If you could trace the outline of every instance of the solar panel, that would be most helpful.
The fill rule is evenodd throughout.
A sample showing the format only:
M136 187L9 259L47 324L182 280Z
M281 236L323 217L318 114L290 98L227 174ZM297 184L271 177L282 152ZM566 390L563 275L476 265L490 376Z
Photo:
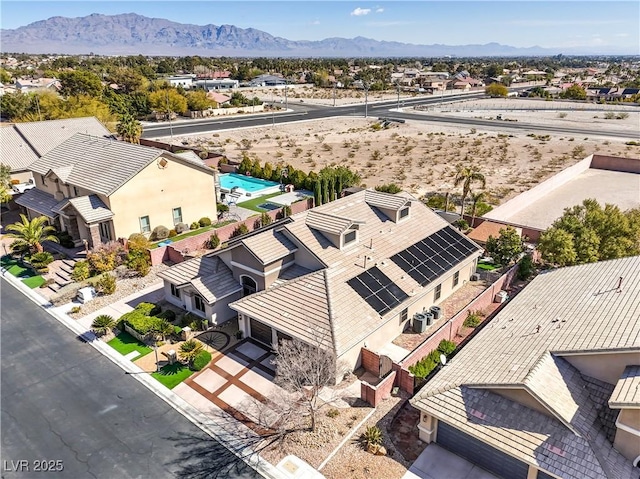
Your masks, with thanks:
M378 314L383 315L405 300L408 296L403 290L394 283L377 267L372 268L351 279L347 282Z
M392 261L400 268L411 276L418 283L425 286L451 268L477 251L477 247L468 239L454 230L451 226L447 226L391 257Z

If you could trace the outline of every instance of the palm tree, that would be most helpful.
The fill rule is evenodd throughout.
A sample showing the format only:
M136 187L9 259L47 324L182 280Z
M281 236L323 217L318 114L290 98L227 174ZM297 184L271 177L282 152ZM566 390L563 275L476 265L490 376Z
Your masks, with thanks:
M471 190L471 185L475 182L479 183L483 189L486 183L485 176L472 166L470 167L460 167L457 172L455 177L454 184L456 186L462 184L461 213L461 217L464 213L464 209L465 201Z
M103 314L96 317L91 324L91 328L97 336L102 336L112 331L115 326L116 326L116 322L112 316Z
M182 343L180 346L178 354L181 360L186 361L190 366L201 351L202 351L203 347L201 343L194 340L193 338Z
M142 132L142 127L140 123L137 119L130 114L124 114L120 119L119 123L116 125L116 129L117 133L121 136L123 140L130 143L139 144L140 139Z
M163 341L167 338L165 337L174 333L174 328L172 324L168 320L161 318L153 328L153 332L160 335Z
M473 194L471 194L472 205L471 214L472 218L471 225L472 228L475 227L475 220L477 211L477 207L479 202L484 201L486 195L487 194L483 191Z
M42 242L45 241L59 242L59 240L54 234L55 228L47 224L47 218L42 216L29 220L26 215L21 214L21 221L11 224L6 227L8 237L16 239L11 245L12 250L17 251L24 251L34 253L43 251Z

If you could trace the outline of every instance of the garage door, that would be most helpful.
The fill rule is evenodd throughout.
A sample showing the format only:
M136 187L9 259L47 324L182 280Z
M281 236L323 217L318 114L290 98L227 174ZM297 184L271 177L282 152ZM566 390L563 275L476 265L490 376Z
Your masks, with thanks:
M269 346L273 345L272 344L272 328L252 318L250 319L251 337Z
M512 457L501 452L487 444L443 422L438 421L437 436L436 442L443 447L458 455L504 479L527 479L528 465Z

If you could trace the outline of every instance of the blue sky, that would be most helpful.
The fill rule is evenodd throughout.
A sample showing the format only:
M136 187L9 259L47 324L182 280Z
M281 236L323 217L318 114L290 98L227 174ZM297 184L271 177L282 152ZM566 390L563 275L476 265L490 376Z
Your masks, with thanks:
M496 42L519 47L533 46L570 48L577 47L612 50L621 53L640 54L640 2L566 1L421 1L354 2L350 1L242 1L171 1L143 0L135 2L121 1L71 1L1 0L0 7L2 28L15 28L54 16L80 17L93 13L113 14L134 12L146 16L164 18L181 23L204 24L230 24L245 28L251 27L292 40L318 40L334 36L350 38L361 36L381 40L423 44L439 43L453 45Z

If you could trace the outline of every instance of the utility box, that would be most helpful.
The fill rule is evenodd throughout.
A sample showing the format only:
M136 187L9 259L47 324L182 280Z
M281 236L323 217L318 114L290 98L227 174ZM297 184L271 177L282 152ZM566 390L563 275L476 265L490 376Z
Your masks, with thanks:
M77 301L83 304L84 304L90 301L96 297L96 292L94 288L92 287L86 287L78 290L76 298Z
M502 290L496 294L494 298L494 302L499 303L503 303L507 301L508 297L508 295L506 291Z

